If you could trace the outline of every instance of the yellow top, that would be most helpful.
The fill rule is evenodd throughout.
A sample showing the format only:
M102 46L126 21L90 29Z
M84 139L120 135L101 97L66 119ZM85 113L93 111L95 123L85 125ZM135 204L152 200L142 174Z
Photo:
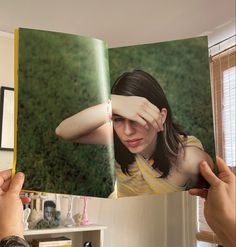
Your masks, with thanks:
M155 194L167 193L172 192L181 191L185 190L187 185L183 186L178 186L172 183L166 178L158 178L162 175L157 171L152 166L154 162L153 160L146 160L140 155L135 155L135 162L129 165L129 171L131 176L124 174L121 169L120 165L116 164L116 191L117 197L134 196L140 195ZM188 146L192 145L203 149L201 142L197 138L193 136L188 136L185 146L189 145Z

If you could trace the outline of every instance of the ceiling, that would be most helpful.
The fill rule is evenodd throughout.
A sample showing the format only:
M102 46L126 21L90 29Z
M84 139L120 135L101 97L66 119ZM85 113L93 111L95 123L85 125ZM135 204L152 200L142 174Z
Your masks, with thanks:
M211 39L211 43L215 42L214 36L217 31L223 28L227 29L235 29L235 0L145 0L98 0L20 0L0 0L0 31L14 32L14 28L23 27L55 31L73 33L85 36L89 36L105 40L110 47L122 46L185 38L208 34Z

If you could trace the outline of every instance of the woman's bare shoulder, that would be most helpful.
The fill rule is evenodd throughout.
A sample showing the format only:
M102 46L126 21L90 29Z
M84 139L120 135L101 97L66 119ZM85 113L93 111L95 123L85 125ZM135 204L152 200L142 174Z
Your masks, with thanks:
M203 149L199 148L199 146L189 145L191 146L184 146L178 159L178 162L182 168L180 169L186 173L193 175L198 175L199 173L199 166L202 161L207 161L207 163L211 166L213 166L213 162L211 158Z

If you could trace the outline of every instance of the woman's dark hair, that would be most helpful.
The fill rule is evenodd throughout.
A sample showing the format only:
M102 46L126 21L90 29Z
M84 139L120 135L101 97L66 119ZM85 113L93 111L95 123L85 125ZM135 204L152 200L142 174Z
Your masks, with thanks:
M176 162L180 147L183 147L184 139L188 136L181 128L181 127L173 122L171 110L168 102L163 90L157 80L149 74L141 70L135 70L131 72L126 72L119 76L115 82L111 90L112 94L128 96L138 96L143 97L159 108L160 112L162 108L167 108L167 115L165 123L163 132L158 132L156 148L152 156L154 160L153 167L158 170L162 172L161 178L167 177L173 164ZM122 143L117 135L115 131L113 131L114 135L114 140L115 158L118 163L121 167L123 174L129 174L129 164L132 164L135 160L135 155L130 152ZM181 134L184 138L180 136Z

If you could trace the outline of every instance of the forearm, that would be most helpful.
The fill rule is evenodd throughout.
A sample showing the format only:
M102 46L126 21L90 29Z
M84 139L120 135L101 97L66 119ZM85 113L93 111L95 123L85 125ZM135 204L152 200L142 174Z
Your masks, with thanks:
M21 238L24 238L23 233L23 229L22 231L18 229L15 229L14 225L11 229L11 227L1 227L0 238L0 240L8 237L9 236L13 236L11 235L17 236Z
M61 137L67 140L74 140L87 134L102 126L104 124L109 121L109 115L107 109L107 103L103 103L86 109L62 121L56 129L56 134Z

